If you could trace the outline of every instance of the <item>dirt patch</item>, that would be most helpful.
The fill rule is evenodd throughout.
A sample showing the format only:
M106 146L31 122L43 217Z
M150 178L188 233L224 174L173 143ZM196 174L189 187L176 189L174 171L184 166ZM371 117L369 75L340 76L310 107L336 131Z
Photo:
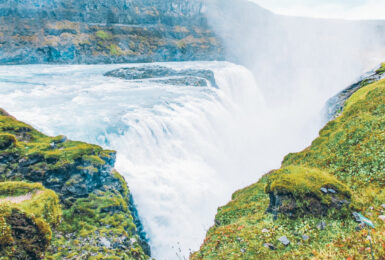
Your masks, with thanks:
M28 194L17 196L10 196L3 198L0 199L0 203L8 202L13 203L20 203L24 201L29 200L31 199L33 195L38 195L42 193L42 192L40 189L39 191L27 193Z

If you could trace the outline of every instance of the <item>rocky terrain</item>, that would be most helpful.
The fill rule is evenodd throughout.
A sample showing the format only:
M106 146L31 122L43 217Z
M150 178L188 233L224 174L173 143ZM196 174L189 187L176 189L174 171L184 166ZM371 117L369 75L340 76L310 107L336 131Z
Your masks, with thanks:
M313 141L311 145L302 152L289 154L284 158L281 169L270 171L256 183L234 193L230 202L219 209L215 219L215 224L208 232L205 240L199 251L192 254L191 259L337 259L370 259L372 253L375 259L385 259L385 154L384 150L385 136L385 79L381 79L385 71L384 64L373 75L367 77L338 95L339 102L333 112L337 113L335 119L331 121L321 130L318 138Z
M0 237L0 255L15 259L38 259L42 256L52 259L105 259L118 258L147 259L150 254L150 250L143 233L125 180L113 168L115 161L115 151L102 150L99 146L68 140L65 136L49 137L37 131L30 126L18 121L2 109L0 115L0 223L2 231Z
M174 0L170 1L140 0L118 0L114 1L98 0L55 0L49 1L29 0L25 1L17 0L6 0L0 2L0 64L63 63L111 63L167 61L202 60L215 60L223 58L223 51L220 41L213 31L209 28L201 1Z
M122 68L118 69L105 73L105 76L115 77L130 80L148 80L151 82L166 84L171 85L205 87L209 86L217 87L214 74L212 71L208 70L200 69L202 70L196 69L176 70L169 68L155 65L153 66Z
M329 99L327 103L327 115L328 120L334 119L336 117L342 112L345 103L347 99L351 97L357 90L367 85L382 79L385 78L385 62L377 70L369 72L365 75L357 82L348 87L339 93L335 96Z

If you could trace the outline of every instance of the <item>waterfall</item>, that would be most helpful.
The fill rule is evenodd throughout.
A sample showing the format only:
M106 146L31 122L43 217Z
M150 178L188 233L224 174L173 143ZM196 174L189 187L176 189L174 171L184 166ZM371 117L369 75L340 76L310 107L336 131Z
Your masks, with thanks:
M229 201L234 191L255 182L265 173L272 169L280 167L280 162L285 154L303 149L316 137L322 125L321 111L327 99L352 82L365 70L385 58L384 50L377 49L381 40L376 38L374 33L381 27L378 23L319 20L277 16L247 1L209 0L201 11L207 15L212 26L224 42L230 62L204 62L166 63L160 65L179 70L189 68L213 70L218 88L212 87L192 87L168 85L146 81L132 81L102 76L106 72L120 67L135 66L151 66L146 64L106 65L50 65L0 66L0 106L18 118L51 135L65 134L72 139L96 143L104 147L118 150L116 168L126 179L133 194L137 209L156 259L182 259L188 256L190 250L197 250L210 226L214 225L214 217L218 206L223 205Z
M116 168L124 175L129 185L145 230L150 240L154 257L158 259L175 259L187 256L190 250L197 250L213 220L218 206L227 203L233 191L257 180L260 172L279 165L281 155L270 157L274 152L262 151L260 160L256 158L261 148L270 146L269 141L259 131L271 131L262 127L266 123L263 114L267 107L252 73L243 66L225 62L194 62L190 63L167 63L162 65L179 70L189 68L213 70L218 87L192 87L165 85L144 81L132 81L102 76L105 72L119 67L140 65L48 65L0 66L0 92L1 106L20 119L51 135L66 134L69 138L95 143L118 151Z

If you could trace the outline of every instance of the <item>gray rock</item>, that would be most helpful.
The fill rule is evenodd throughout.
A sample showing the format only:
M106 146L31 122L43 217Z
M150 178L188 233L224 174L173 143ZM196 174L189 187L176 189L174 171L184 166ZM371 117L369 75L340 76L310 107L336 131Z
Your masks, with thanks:
M352 214L354 218L354 219L357 223L361 223L361 219L357 212L353 212Z
M241 248L241 252L244 253L246 252L246 249L245 248Z
M323 193L327 194L325 193L328 193L328 189L327 189L323 187L320 189Z
M365 86L381 79L385 77L385 73L380 74L373 70L364 76L357 82L351 85L339 93L335 96L331 98L327 101L325 112L326 112L326 116L328 119L328 121L333 119L337 117L343 110L346 100L350 98L356 91Z
M325 221L321 221L317 226L318 229L320 230L324 230L326 227L326 222Z
M290 244L290 240L285 236L283 236L279 238L278 241L280 241L283 245L288 246Z
M268 233L270 231L268 229L264 228L264 230L263 228L261 232L264 233Z
M276 250L276 248L273 244L269 243L264 243L264 247L265 247L271 250Z
M309 240L309 236L304 234L303 236L302 234L302 239L305 241Z
M378 218L383 221L385 221L385 215L380 215Z
M338 193L333 189L329 189L331 188L327 189L328 192L334 194Z
M365 224L363 223L361 223L354 228L356 229L354 230L359 231L365 228Z
M154 82L163 84L183 86L198 86L202 87L207 86L209 82L212 87L217 87L214 74L211 70L199 69L173 70L175 69L167 67L155 65L150 66L133 67L125 68L121 68L110 71L104 74L105 76L121 78L129 80L150 80L150 82Z
M138 241L134 238L130 238L129 242L131 246L132 245L133 245Z
M99 241L102 246L107 248L111 248L111 242L104 237L101 237Z
M382 204L381 206L384 210L385 208L385 204Z

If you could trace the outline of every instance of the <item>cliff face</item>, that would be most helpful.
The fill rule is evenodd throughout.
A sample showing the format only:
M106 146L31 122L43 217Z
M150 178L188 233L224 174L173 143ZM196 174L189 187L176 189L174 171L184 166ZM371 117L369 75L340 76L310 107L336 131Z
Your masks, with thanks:
M108 63L131 62L170 61L197 60L208 60L221 59L223 55L220 42L208 25L203 12L203 7L200 1L173 0L169 1L141 0L117 0L113 1L103 0L52 0L48 1L36 0L6 0L0 2L0 64L37 63Z
M322 129L318 138L304 151L287 155L283 160L281 169L271 171L256 183L234 193L230 202L219 209L215 219L215 224L208 232L205 240L199 251L192 255L190 259L291 259L295 258L314 259L333 259L337 257L345 259L359 259L370 258L371 251L368 235L369 226L365 226L358 212L370 219L376 228L371 234L373 241L373 253L375 258L383 259L385 252L385 163L384 145L385 141L385 79L381 79L385 72L385 64L370 77L352 86L337 96L338 105L343 105L343 112ZM334 109L333 113L342 112Z
M75 256L81 259L88 259L94 257L98 259L110 259L114 257L122 259L147 259L150 254L149 248L140 229L140 223L137 217L126 182L113 168L115 160L115 152L102 149L98 146L85 143L67 140L64 136L50 137L39 132L30 126L15 119L4 111L0 110L0 227L2 231L0 235L0 254L15 259L23 259L27 256L37 260L42 254L51 259L70 259ZM28 228L33 233L23 232ZM42 183L37 185L27 183Z

